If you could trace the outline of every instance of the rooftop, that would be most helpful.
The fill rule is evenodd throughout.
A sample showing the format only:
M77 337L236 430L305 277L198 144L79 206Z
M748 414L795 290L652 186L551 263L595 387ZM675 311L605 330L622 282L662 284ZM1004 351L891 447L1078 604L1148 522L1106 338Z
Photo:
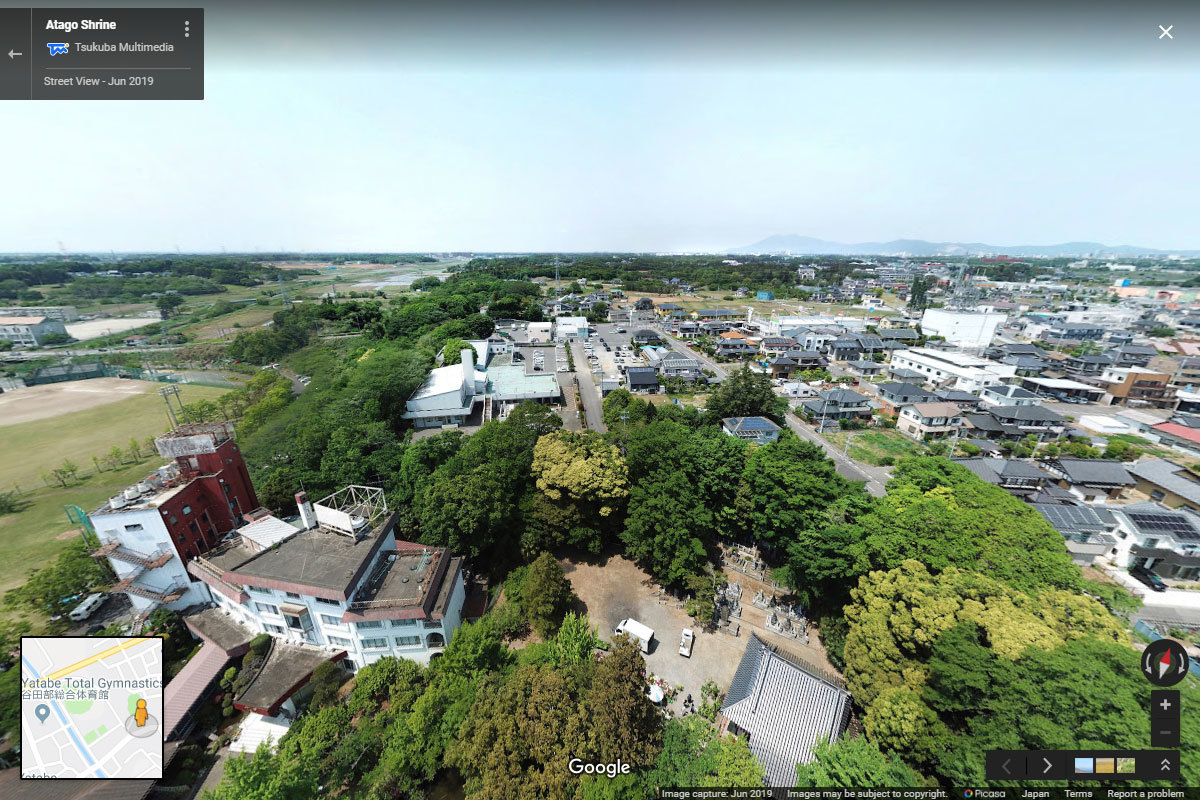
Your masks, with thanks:
M40 323L48 319L44 316L0 316L0 325L32 325Z
M552 397L557 397L559 393L559 386L557 378L553 372L539 372L527 373L524 366L493 366L487 370L489 392L500 400L534 399Z
M309 645L288 643L272 638L272 647L264 663L241 695L235 698L235 707L253 711L270 716L276 714L283 702L308 681L312 673L320 664L330 660L337 660L345 656L345 651L333 656L328 650Z
M458 391L462 389L465 382L463 364L433 368L425 380L411 396L409 400L417 400Z
M1070 483L1103 486L1130 486L1135 484L1124 463L1117 460L1097 459L1060 458L1047 464L1062 473Z
M842 685L796 657L777 650L752 633L720 711L730 722L749 734L749 748L764 766L768 786L794 786L796 779L795 764L811 761L814 746L823 739L835 743L848 725L850 710L850 695Z
M1172 435L1193 443L1200 444L1200 429L1190 427L1174 422L1166 422L1152 426L1152 430L1161 433Z
M1122 507L1120 511L1142 534L1151 536L1158 535L1167 535L1179 542L1187 542L1194 545L1200 543L1200 517L1187 510L1172 510L1152 501Z
M295 587L306 588L311 595L345 600L395 522L392 516L386 524L357 539L315 529L306 530L266 551L253 551L243 543L222 551L212 551L203 558L224 571L223 579L244 585L294 591Z
M1189 501L1200 504L1200 478L1181 465L1162 459L1147 459L1131 466L1128 471L1134 476L1152 483Z
M780 426L768 418L758 416L753 417L735 417L723 419L723 423L725 427L735 432L744 431L748 432L753 431L766 432L783 430Z
M927 403L915 403L911 406L922 418L949 417L953 417L960 416L962 412L958 406L949 402L931 402Z

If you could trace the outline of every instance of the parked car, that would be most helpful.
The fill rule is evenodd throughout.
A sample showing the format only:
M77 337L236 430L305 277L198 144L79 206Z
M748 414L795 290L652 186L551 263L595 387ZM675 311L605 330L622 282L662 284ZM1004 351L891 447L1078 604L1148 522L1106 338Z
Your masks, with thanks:
M1130 575L1140 582L1157 592L1163 592L1168 588L1164 581L1152 571L1142 566L1138 566L1130 569Z
M691 628L683 628L679 648L680 655L690 658L694 643L694 634Z

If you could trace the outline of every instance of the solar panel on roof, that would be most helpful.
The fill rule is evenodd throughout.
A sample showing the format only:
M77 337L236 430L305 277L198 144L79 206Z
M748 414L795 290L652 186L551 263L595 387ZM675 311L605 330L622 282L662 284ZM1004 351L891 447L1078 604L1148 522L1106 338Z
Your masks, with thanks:
M1130 513L1130 517L1141 529L1155 531L1162 531L1170 533L1176 538L1186 540L1200 540L1200 534L1192 523L1186 517L1166 514L1138 513Z

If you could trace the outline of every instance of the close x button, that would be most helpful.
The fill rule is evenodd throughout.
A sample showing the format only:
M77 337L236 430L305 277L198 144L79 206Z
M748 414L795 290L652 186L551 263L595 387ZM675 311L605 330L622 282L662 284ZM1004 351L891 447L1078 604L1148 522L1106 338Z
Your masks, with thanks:
M988 780L1020 780L1026 778L1026 751L998 751L987 751L985 761L985 775Z

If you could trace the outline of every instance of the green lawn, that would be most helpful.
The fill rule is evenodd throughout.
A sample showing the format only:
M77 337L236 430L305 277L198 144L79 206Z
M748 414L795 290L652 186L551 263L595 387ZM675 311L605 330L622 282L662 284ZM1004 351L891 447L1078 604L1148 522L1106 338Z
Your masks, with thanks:
M17 457L0 459L0 490L10 490L18 484L27 505L18 513L0 516L0 546L4 554L0 561L0 592L20 584L30 570L48 564L63 547L66 541L57 537L72 528L62 507L72 503L90 511L164 462L156 453L134 463L125 463L112 470L95 473L90 457L105 455L114 444L124 449L131 437L144 438L164 432L169 425L163 403L151 385L151 394L132 397L107 405L37 421L0 427L0 449ZM45 485L40 473L57 466L69 456L80 468L80 481L68 487ZM189 385L179 387L183 402L215 397L228 390Z
M852 436L847 454L853 459L878 466L885 457L897 460L904 456L925 452L926 446L913 440L898 431L886 430L861 431L827 434L826 438L839 450L844 450L848 435Z
M170 426L163 399L156 393L161 384L145 382L146 393L96 407L31 422L0 426L0 450L19 457L0 459L0 491L12 489L15 483L24 492L43 490L47 488L40 475L69 458L83 470L92 471L91 456L104 457L114 445L126 448L132 436L140 440L163 432ZM230 390L196 385L179 385L180 397L184 403L206 398L212 399Z

